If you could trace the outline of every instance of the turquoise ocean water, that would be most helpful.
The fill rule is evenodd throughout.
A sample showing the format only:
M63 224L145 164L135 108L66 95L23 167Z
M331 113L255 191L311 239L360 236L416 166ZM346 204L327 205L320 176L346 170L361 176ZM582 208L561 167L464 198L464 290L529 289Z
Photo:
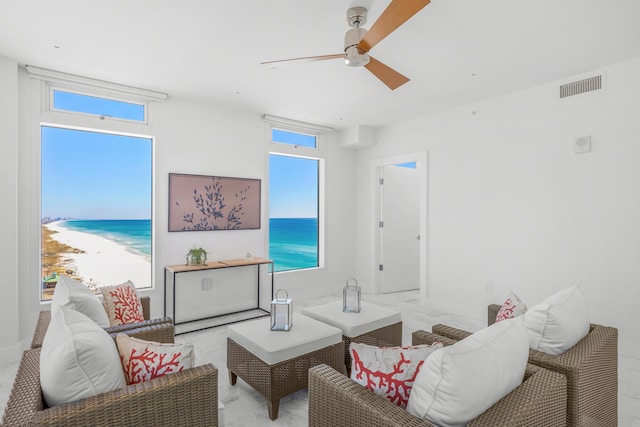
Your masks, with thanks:
M98 235L128 247L132 251L147 256L151 256L151 220L64 220L61 225L72 230L94 234Z
M274 260L275 271L283 271L301 268L309 268L318 266L318 254L317 250L318 238L318 223L316 218L270 218L270 232L269 243L270 251L269 255L270 259Z
M317 250L318 238L318 223L316 218L271 218L270 223L269 258L273 259L275 264L275 271L283 271L302 268L310 268L318 266L318 254ZM151 220L64 220L61 225L72 230L95 234L114 241L127 247L131 250L147 256L151 256Z

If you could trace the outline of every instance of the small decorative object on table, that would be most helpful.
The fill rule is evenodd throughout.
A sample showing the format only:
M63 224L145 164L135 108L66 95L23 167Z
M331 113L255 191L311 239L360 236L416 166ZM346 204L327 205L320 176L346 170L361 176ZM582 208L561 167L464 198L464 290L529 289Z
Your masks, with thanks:
M206 266L207 252L202 248L196 248L195 246L191 249L190 249L186 256L186 265L199 265Z
M245 260L249 261L253 261L254 259L254 257L252 253L251 252L247 252L245 255Z
M361 289L358 285L356 278L351 278L346 281L346 285L343 289L343 312L350 312L359 313L361 310Z
M292 304L292 299L288 298L288 294L284 289L280 289L275 293L275 298L271 303L271 331L289 331L292 327L292 319L293 315ZM284 294L283 298L278 295L281 295Z

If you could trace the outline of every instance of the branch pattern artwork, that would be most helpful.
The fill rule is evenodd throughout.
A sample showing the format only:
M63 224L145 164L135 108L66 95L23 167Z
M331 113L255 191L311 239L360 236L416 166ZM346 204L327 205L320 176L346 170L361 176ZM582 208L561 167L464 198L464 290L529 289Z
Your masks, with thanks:
M261 183L260 179L239 178L181 174L170 173L169 178L169 231L202 231L256 229L260 229L260 205Z

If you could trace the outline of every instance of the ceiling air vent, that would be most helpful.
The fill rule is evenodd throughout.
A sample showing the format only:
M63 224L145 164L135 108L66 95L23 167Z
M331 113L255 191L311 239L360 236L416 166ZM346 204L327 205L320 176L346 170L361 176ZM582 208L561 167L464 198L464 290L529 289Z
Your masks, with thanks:
M602 75L599 75L592 77L569 83L560 86L560 98L563 98L580 94L588 92L602 89Z

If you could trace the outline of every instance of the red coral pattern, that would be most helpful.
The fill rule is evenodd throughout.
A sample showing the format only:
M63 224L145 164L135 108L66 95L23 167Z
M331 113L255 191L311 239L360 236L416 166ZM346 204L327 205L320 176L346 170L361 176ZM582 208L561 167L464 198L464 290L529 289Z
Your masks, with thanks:
M106 306L112 309L107 311L112 325L126 324L140 322L144 321L140 300L135 290L130 285L123 285L114 288L113 290L108 290L109 303Z
M507 319L514 318L514 312L516 305L511 298L508 298L503 304L497 314L495 322L499 322Z
M397 348L399 357L397 363L393 363L391 372L385 372L368 367L366 363L356 349L352 347L351 354L353 360L351 378L377 394L379 394L401 407L405 408L408 401L410 392L416 377L425 360L420 360L413 372L411 369L411 360L406 357L406 354L412 347L405 347Z
M182 371L186 366L180 364L180 358L183 352L175 352L159 353L147 348L139 352L136 348L132 348L128 356L121 356L121 361L125 372L125 376L128 384L135 384L150 380L170 373Z
M527 311L527 307L521 299L512 291L509 296L505 301L498 312L496 316L496 322L517 317L523 314Z

